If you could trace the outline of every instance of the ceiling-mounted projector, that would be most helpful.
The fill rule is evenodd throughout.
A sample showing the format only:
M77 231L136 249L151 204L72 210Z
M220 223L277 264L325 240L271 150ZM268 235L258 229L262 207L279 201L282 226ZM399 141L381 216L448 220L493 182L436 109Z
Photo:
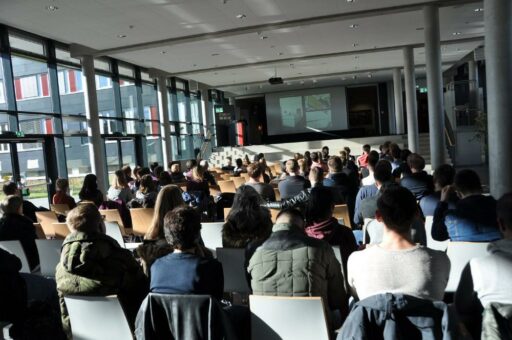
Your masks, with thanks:
M283 78L279 77L272 77L268 79L268 82L272 85L283 84Z

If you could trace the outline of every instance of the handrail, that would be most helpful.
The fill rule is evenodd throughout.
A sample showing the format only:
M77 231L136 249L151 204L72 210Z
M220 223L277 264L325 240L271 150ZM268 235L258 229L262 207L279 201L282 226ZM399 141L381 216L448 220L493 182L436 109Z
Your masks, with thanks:
M452 127L451 123L445 111L444 114L444 119L445 123L444 126L444 130L445 136L449 146L451 147L455 146L455 134Z

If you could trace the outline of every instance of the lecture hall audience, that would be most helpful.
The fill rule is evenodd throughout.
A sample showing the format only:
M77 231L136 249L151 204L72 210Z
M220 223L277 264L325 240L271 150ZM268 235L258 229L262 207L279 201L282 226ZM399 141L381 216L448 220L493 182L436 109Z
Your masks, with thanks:
M230 158L221 171L236 176L247 169L248 178L227 205L216 185L220 170L199 159L187 161L187 172L182 174L179 163L169 163L169 173L155 162L149 168L136 166L132 172L128 165L117 171L105 198L111 201L129 202L128 207L155 208L143 240L141 236L125 235L125 242L136 240L142 242L133 253L105 234L105 225L97 207L104 206L104 198L93 173L84 178L78 207L68 193L69 181L60 177L56 183L57 192L52 199L53 204L68 204L67 223L70 233L64 240L54 282L34 274L19 273L21 265L18 259L0 248L0 320L14 323L12 334L38 329L39 323L24 324L29 313L28 300L51 302L53 291L56 310L59 299L62 322L67 335L71 336L69 318L63 298L67 295L117 295L132 328L141 302L149 292L168 294L208 294L222 304L222 299L229 299L233 305L225 308L235 328L249 330L247 310L237 310L240 302L224 292L224 269L206 247L201 236L201 223L222 220L222 214L205 214L206 207L190 198L202 198L207 205L231 208L221 228L222 247L245 249L247 279L254 294L280 296L322 296L330 331L338 330L349 313L349 296L358 301L388 293L417 299L423 303L446 300L445 292L451 265L446 253L427 248L423 216L433 216L432 237L437 240L491 242L484 257L472 259L463 271L454 300L455 310L474 338L486 338L500 330L500 318L510 318L512 311L512 192L497 200L483 193L478 175L472 170L456 170L450 165L442 165L435 170L433 178L424 171L424 158L388 141L381 146L381 156L365 144L356 165L348 147L340 151L340 156L329 156L328 146L320 151L298 153L285 162L285 175L274 177L263 154L254 155L254 163L249 163L247 153L233 168ZM32 203L23 200L16 184L9 181L2 189L9 194L1 205L0 240L19 240L26 254L31 270L38 270L39 258L35 244L36 232L30 216L38 210ZM335 204L347 204L354 212L354 230L340 224L333 215ZM371 219L373 224L365 226L371 244L358 246L364 217ZM269 208L280 210L274 225ZM276 202L274 189L277 185L282 200ZM173 183L186 181L186 192ZM341 263L335 257L339 247Z

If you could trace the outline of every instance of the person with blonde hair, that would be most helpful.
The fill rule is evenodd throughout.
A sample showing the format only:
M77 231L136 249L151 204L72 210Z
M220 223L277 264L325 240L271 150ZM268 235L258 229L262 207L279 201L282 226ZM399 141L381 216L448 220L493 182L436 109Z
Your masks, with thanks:
M192 176L187 181L186 187L188 192L193 194L195 192L201 192L207 197L210 195L208 181L205 179L204 174L205 168L199 165L192 168Z
M124 170L116 170L115 173L112 185L110 187L107 193L108 200L115 201L120 200L125 203L129 201L133 198L132 193L128 185L125 174Z
M117 295L126 314L129 324L133 326L138 309L149 289L149 283L140 266L128 249L121 248L117 241L106 235L102 217L94 204L83 204L68 212L66 224L71 232L64 241L62 247L61 259L56 269L56 281L61 307L62 323L67 334L71 339L71 329L68 312L63 298L68 295L102 296Z
M156 200L153 219L144 238L148 240L153 240L164 239L164 235L163 224L164 218L167 213L177 207L185 205L182 195L181 189L175 185L167 185L162 188L158 194Z

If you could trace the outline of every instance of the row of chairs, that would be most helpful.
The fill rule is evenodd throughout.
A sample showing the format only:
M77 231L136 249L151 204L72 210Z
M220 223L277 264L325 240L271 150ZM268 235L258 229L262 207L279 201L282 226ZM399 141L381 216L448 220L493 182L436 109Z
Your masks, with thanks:
M249 295L251 318L251 339L261 339L270 340L287 339L304 340L308 339L329 340L329 333L323 303L321 297L280 297ZM106 339L129 340L133 339L132 333L121 306L116 296L101 297L81 296L68 296L64 298L70 318L71 327L74 339L89 340ZM189 297L185 295L172 295L167 298L173 306L187 303Z

